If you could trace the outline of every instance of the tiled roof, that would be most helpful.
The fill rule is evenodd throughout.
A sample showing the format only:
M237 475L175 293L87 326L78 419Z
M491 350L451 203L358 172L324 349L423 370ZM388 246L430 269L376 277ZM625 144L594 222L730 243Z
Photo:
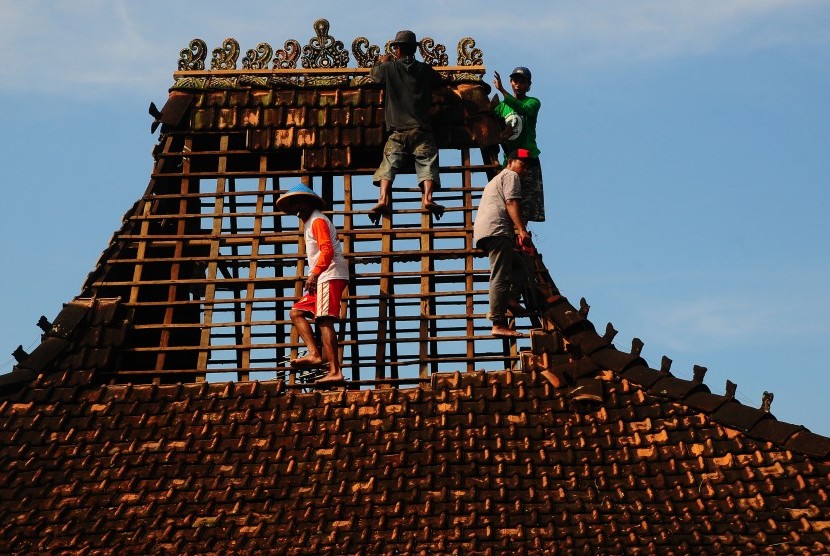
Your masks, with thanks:
M93 371L103 368L111 362L113 349L122 343L129 323L119 311L119 299L88 299L78 298L66 304L53 322L43 321L44 332L41 342L32 353L28 354L19 361L12 373L0 376L0 394L17 391L22 385L30 382L43 370L52 373L69 370L82 369Z
M54 371L7 393L0 406L0 551L51 554L63 551L101 553L452 554L685 554L826 553L830 546L830 440L721 395L712 394L704 383L650 368L638 355L621 352L562 296L550 299L547 311L557 318L561 333L536 332L531 351L522 355L527 372L442 373L421 387L308 393L279 381L158 385L96 385L94 370ZM81 363L106 334L89 331L117 329L115 303L101 300L69 306L60 316L73 359Z
M830 548L827 440L763 417L747 431L716 422L715 416L653 393L612 372L599 373L604 398L590 409L574 410L572 387L556 388L538 373L484 372L434 375L431 385L407 389L298 393L281 382L90 386L91 372L74 371L39 379L0 405L0 550L17 553L225 554L230 553L321 554L687 554L826 553ZM824 445L822 459L795 449L818 441ZM788 439L780 443L757 439L770 434Z

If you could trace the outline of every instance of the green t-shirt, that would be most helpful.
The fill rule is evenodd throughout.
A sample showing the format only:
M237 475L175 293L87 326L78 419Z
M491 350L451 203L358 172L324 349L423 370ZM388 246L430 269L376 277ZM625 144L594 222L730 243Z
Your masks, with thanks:
M515 112L522 120L522 129L517 138L505 142L506 153L518 148L528 149L532 158L538 158L540 151L536 143L536 128L538 113L542 104L537 98L527 96L520 100L509 94L493 109L496 115L504 119Z

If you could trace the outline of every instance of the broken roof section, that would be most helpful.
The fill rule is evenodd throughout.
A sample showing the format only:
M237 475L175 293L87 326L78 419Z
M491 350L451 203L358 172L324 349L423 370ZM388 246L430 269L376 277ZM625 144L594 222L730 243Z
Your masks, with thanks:
M283 380L300 388L315 378L313 374L295 374L287 363L301 345L286 314L301 290L305 256L298 249L297 219L278 212L273 202L298 179L313 184L333 209L330 213L340 229L353 280L340 333L344 366L353 386L426 384L433 372L520 369L543 374L558 387L574 388L573 402L591 405L605 401L602 374L610 371L653 394L690 406L736 429L816 457L827 457L826 442L805 440L813 434L770 417L768 403L763 411L736 402L733 393L717 397L703 383L703 369L690 381L672 377L666 359L657 372L638 356L641 344L625 354L614 347L612 326L601 337L587 318L587 302L575 309L560 293L538 256L532 282L540 316L520 324L536 326L529 342L493 339L486 320L488 264L472 246L472 215L488 175L498 168L492 143L499 127L491 115L481 53L470 38L459 40L457 66L447 66L446 48L428 38L421 39L421 56L449 78L451 84L435 92L434 118L442 143L443 196L450 208L439 223L422 209L414 178L398 180L394 212L378 229L365 217L377 194L369 179L379 161L383 132L383 92L366 78L381 49L359 36L351 45L358 67L342 67L350 60L341 42L328 35L328 22L319 19L307 47L291 39L276 53L266 43L248 51L241 70L236 69L239 47L231 38L214 51L210 69L204 69L208 48L196 39L182 53L167 104L154 114L153 130L161 128L154 169L145 193L128 212L85 283L82 295L64 307L54 323L43 322L43 343L30 354L19 352L16 371L0 378L0 389L10 393L39 375L86 370L96 383L185 383L206 380Z
M302 345L287 316L293 301L300 297L305 269L297 218L277 211L274 200L299 180L314 188L326 201L340 234L353 279L344 303L340 342L346 374L354 380L427 380L430 373L442 370L504 369L518 364L517 344L491 338L486 320L488 264L472 244L472 216L481 190L497 167L499 124L491 112L482 54L470 37L458 41L456 65L450 65L445 46L425 37L419 42L421 57L445 77L445 84L433 90L432 123L441 155L442 197L449 208L440 223L422 210L415 174L401 175L395 184L394 214L376 228L366 215L379 194L370 177L380 163L384 138L383 90L367 75L383 49L360 36L351 42L356 68L342 42L329 35L329 23L322 19L314 22L314 35L304 47L291 38L279 51L264 42L249 50L239 66L240 46L231 38L214 50L207 69L208 46L197 38L182 52L168 99L161 109L151 105L152 129L160 132L150 184L123 220L84 286L81 298L115 300L118 320L128 323L119 341L96 366L96 377L111 382L161 382L264 379L311 380L314 376L296 375L287 363ZM30 358L18 366L38 372L47 368Z

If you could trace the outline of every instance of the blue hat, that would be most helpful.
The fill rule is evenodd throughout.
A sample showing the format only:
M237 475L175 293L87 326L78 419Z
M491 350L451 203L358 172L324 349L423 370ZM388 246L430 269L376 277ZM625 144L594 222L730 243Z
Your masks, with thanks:
M532 81L531 76L531 71L526 67L521 67L521 66L513 69L510 75L511 78L517 75L521 76L525 78L529 81Z
M323 209L325 206L325 201L310 188L302 183L289 188L286 193L279 197L275 203L278 210L285 212L285 204L291 200L298 199L304 199L312 202L319 209Z

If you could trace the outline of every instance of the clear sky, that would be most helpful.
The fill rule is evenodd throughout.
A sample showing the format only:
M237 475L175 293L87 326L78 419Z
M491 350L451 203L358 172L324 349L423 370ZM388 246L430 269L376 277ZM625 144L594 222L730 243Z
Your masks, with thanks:
M830 3L824 0L530 1L513 15L504 1L403 2L324 1L309 2L251 1L0 0L0 158L2 165L0 219L0 374L13 369L12 351L20 344L29 351L39 343L38 316L52 318L75 296L128 209L144 192L152 165L149 102L164 105L181 50L196 36L216 49L227 36L239 40L243 51L265 41L279 49L288 38L308 44L315 18L328 18L331 34L348 45L359 35L381 45L405 27L447 46L452 60L458 39L471 35L483 51L488 83L494 69L504 75L520 64L533 70L532 94L542 101L538 129L549 221L531 228L559 289L576 305L583 296L591 306L590 318L601 332L610 321L619 332L614 344L626 352L635 336L645 341L644 358L657 369L663 354L673 359L672 373L688 380L695 364L710 368L705 380L714 393L723 393L727 378L738 384L737 399L756 408L765 389L776 394L771 411L778 418L829 436L830 338Z

